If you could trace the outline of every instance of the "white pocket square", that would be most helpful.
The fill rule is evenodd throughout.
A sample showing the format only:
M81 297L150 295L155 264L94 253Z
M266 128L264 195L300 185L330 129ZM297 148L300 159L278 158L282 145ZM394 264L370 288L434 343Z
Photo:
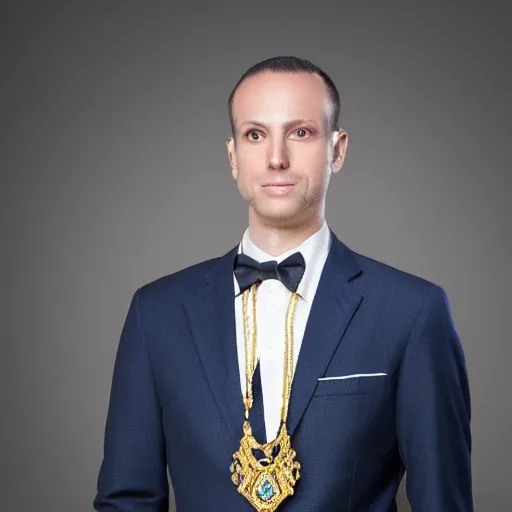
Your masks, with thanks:
M327 377L323 377L318 379L319 381L326 380L337 380L353 378L362 377L367 377L384 376L388 374L384 373L373 373L371 374L354 374L342 376Z

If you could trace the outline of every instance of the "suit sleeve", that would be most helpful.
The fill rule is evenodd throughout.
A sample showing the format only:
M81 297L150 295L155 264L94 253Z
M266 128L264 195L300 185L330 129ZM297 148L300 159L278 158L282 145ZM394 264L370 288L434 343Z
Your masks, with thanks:
M473 512L471 464L470 399L468 379L464 354L451 314L447 296L441 287L434 285L415 322L404 354L397 385L396 423L400 453L406 469L406 490L413 512Z
M147 347L145 343L139 312L140 288L133 296L121 334L115 362L105 431L103 460L100 469L97 484L97 492L94 502L94 510L104 512L162 512L168 510L168 486L166 470L165 440L162 425L161 411L153 378Z

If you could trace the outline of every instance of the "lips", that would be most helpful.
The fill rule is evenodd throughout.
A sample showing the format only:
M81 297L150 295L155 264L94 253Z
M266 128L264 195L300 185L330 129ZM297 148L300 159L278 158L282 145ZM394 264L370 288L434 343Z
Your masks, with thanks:
M263 189L268 195L275 196L283 196L289 193L293 188L295 184L289 183L277 183L275 184L269 184L263 185Z

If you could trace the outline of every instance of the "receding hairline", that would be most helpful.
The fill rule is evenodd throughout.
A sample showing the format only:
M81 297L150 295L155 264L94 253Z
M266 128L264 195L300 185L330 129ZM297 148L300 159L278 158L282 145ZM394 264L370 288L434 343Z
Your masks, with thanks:
M330 90L329 86L321 75L315 71L299 69L295 70L266 69L262 69L241 78L231 93L228 101L231 125L234 130L237 120L233 111L234 101L237 93L241 86L252 78L254 78L263 74L288 74L293 75L306 74L315 76L322 84L325 93L324 100L328 103L330 110L326 115L326 119L327 125L332 124L332 118L336 108L336 100ZM332 126L333 130L339 129L337 126Z

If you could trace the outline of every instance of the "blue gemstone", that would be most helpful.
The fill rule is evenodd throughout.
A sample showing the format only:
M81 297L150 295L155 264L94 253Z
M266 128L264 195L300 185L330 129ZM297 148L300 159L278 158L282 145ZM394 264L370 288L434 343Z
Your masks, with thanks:
M257 491L257 495L264 501L268 501L274 496L275 492L273 487L271 483L267 480L266 480L258 487Z

